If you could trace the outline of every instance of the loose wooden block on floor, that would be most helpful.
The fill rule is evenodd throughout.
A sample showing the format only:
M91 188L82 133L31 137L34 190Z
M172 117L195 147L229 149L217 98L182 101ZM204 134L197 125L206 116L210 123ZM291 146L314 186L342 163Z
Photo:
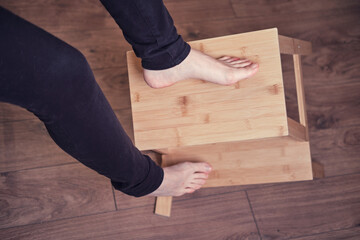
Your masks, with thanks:
M277 28L264 30L196 41L188 43L194 48L216 58L226 55L247 58L259 63L260 68L257 74L249 79L243 80L231 86L223 86L196 79L184 80L164 89L152 89L144 82L140 60L132 51L127 53L129 80L131 98L135 144L141 150L153 150L163 154L163 167L186 161L207 161L214 167L205 186L209 187L308 180L313 179L309 140L305 98L301 65L301 55L311 54L311 44L308 42L278 35ZM287 116L282 70L280 58L280 53L293 55L300 122L295 121ZM159 198L156 208L166 215L170 215L171 202ZM318 176L322 176L320 166L316 172Z

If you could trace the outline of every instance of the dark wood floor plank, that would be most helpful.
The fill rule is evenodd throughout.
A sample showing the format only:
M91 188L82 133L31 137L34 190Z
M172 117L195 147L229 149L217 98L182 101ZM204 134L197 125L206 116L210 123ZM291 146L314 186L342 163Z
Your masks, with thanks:
M297 238L293 238L292 240L340 240L338 239L347 240L359 240L360 238L360 227L354 227L356 228L345 229L323 233L317 234L310 236L301 237Z
M151 196L146 196L138 198L136 198L132 196L127 195L119 191L115 190L114 192L118 211L122 211L128 209L136 208L141 207L146 207L150 209L154 208L155 201L155 197Z
M54 35L64 41L68 43L81 51L87 59L89 63L93 70L102 68L119 67L126 67L126 51L132 50L130 45L125 40L119 27L115 26L115 27L111 29L91 30L87 30L68 32L55 32Z
M318 130L310 133L310 145L312 160L324 164L325 172L325 176L332 176L355 173L360 173L360 126L353 126L355 127L350 127L335 129L332 128L323 130Z
M252 217L246 197L244 192L238 192L204 198L190 199L178 202L173 206L171 218L164 217L153 215L152 210L148 206L95 215L26 226L6 229L0 232L0 238L4 240L13 238L28 239L103 239L205 239L259 239L254 221Z
M323 129L347 127L359 125L360 115L360 83L355 83L353 84L344 84L336 86L330 85L326 85L319 87L306 86L306 95L307 111L309 126L310 130L319 130ZM297 106L296 95L287 95L289 98L288 102L294 104L289 108L292 111L297 111Z
M35 119L35 116L30 112L16 105L10 104L11 103L0 102L0 123L2 123L12 121L19 121Z
M196 199L205 198L216 195L220 196L224 194L239 192L249 189L270 186L273 184L259 184L257 185L253 185L231 186L226 187L204 188L200 189L195 192L191 194L186 194L182 196L178 197L174 197L173 200L174 205L175 205L182 201L188 200L195 201ZM153 209L155 202L155 197L147 196L139 198L135 198L124 194L118 191L115 191L115 195L117 206L119 210L129 209L137 207L141 207L146 206Z
M360 5L358 1L354 0L343 1L339 0L320 0L316 1L306 0L292 0L288 1L276 0L271 2L264 0L255 0L257 1L249 0L231 0L234 9L238 17L255 17L267 15L276 15L293 13L294 12L299 13L320 11L323 12L334 9L337 10L345 8L359 7ZM261 6L261 8L258 7Z
M45 29L50 32L60 32L84 30L97 30L107 28L115 28L116 24L109 14L101 4L99 0L89 0L79 1L63 0L60 5L54 0L30 1L21 1L1 0L2 6L12 11L16 14ZM197 21L231 18L235 18L235 14L231 5L230 0L219 1L213 0L199 0L195 1L189 0L181 1L164 1L176 24L186 22L190 19L194 22ZM203 8L205 4L207 7Z
M282 239L314 234L347 228L355 227L360 224L360 174L349 175L327 178L320 180L297 183L291 183L257 189L249 190L248 194L258 226L263 239Z
M360 7L350 8L341 11L335 10L316 12L309 12L301 13L290 11L286 14L273 14L271 15L265 14L255 17L247 17L212 21L208 20L201 23L195 23L190 21L185 23L178 24L178 29L187 41L239 33L277 27L280 34L303 39L310 41L317 46L322 46L332 44L341 44L359 42L358 35L358 27L351 23L359 21L360 17L357 15Z
M126 68L107 68L103 69L95 70L94 73L96 80L101 88L113 109L117 110L130 108L130 95L128 77Z
M16 171L17 170L55 165L76 162L73 158L68 155L57 146L50 137L42 122L36 118L32 120L17 121L0 123L0 172Z
M234 18L235 14L233 10L231 5L230 0L224 0L220 1L214 0L184 0L178 1L180 0L172 1L174 0L167 1L165 0L164 2L173 19L176 24L185 23L190 21L193 22L202 22L205 20L225 19Z
M0 174L0 201L1 207L0 224L0 228L5 228L43 222L51 220L73 217L115 210L113 196L110 181L104 177L84 166L76 163L59 166L6 173Z
M23 18L51 33L70 31L89 30L111 28L117 27L116 23L102 5L99 0L84 0L80 1L64 0L59 5L59 2L55 0L42 0L38 1L34 0L27 1L23 1L1 0L0 4L4 7Z

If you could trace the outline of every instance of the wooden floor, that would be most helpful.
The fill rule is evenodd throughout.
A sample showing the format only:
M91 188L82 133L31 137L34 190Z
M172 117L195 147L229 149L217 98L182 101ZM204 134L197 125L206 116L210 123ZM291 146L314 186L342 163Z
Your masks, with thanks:
M60 150L52 141L41 122L30 113L16 106L0 103L0 239L210 239L302 239L306 240L333 239L360 239L360 24L360 0L300 0L272 0L166 0L166 4L175 21L178 30L186 40L193 40L276 27L280 34L312 41L314 54L303 58L303 66L310 132L312 158L325 165L325 179L303 182L203 189L191 195L175 198L171 219L153 215L154 197L132 198L113 190L109 180L82 165ZM130 49L117 26L98 0L73 1L69 0L56 1L0 0L0 4L76 47L86 56L100 85L127 132L132 135L125 52ZM283 58L287 105L290 116L296 117L296 101L293 72L290 59Z

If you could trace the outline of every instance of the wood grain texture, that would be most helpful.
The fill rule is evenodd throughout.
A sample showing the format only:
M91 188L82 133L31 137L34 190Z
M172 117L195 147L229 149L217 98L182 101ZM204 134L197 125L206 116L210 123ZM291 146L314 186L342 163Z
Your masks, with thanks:
M4 240L17 238L18 239L61 239L120 239L176 239L178 235L182 239L248 239L255 240L260 239L257 233L256 227L251 214L247 199L244 192L235 192L219 195L215 195L204 198L187 199L176 203L173 208L173 213L171 218L167 218L154 215L151 208L143 207L120 211L93 215L45 223L5 229L0 232L0 238Z
M211 1L211 3L207 0L199 0L195 1L191 0L184 0L180 1L176 0L165 0L164 2L174 21L176 25L177 24L189 22L189 19L191 19L191 22L198 22L204 21L204 19L210 20L221 19L225 19L234 18L235 14L232 8L231 9L231 4L230 0L215 1Z
M161 216L170 217L171 215L171 211L172 207L173 197L171 196L158 196L160 197L156 197L156 200L154 213Z
M219 57L225 55L232 55L246 57L260 63L261 68L255 76L231 86L221 86L211 83L193 79L180 82L165 89L152 89L144 83L140 61L135 56L133 52L128 52L128 67L135 141L135 145L142 150L213 143L282 136L288 135L287 122L281 69L278 37L276 28L260 31L190 42L193 47L214 57ZM147 119L149 115L153 116L151 120Z
M359 5L358 1L354 0L350 0L345 2L337 0L338 1L330 0L321 0L314 3L310 0L306 0L294 1L296 0L286 1L276 0L271 2L264 0L258 0L254 1L248 0L243 1L241 0L231 0L234 9L238 17L246 17L253 16L251 17L266 15L276 15L296 13L300 13L321 11L325 12L329 10L338 9L343 9L347 8L358 7ZM259 4L263 6L261 10L258 9Z
M360 188L359 184L360 178L360 174L342 176L308 182L292 183L265 188L249 190L248 194L257 223L260 229L262 239L285 239L324 232L359 226L360 220Z
M324 178L325 176L324 165L320 163L313 161L312 162L312 167L313 177L314 179L319 178Z
M126 59L125 52L131 49L131 47L125 40L120 29L117 27L109 29L93 30L85 30L66 32L52 32L55 36L75 47L83 53L93 70L97 69L115 67L126 67Z
M309 140L308 133L308 126L306 101L305 96L304 87L304 83L302 70L301 55L297 54L296 53L293 57L294 62L295 78L296 83L297 99L299 115L300 124L304 126L306 130L305 131L305 140Z
M226 35L270 28L277 27L279 31L279 34L309 41L316 46L322 46L332 44L343 46L344 44L357 43L356 33L357 26L349 23L358 21L360 18L357 14L360 8L359 4L345 9L340 8L332 9L325 11L312 11L302 12L290 11L280 14L266 14L266 10L271 7L272 2L264 1L262 3L263 8L257 7L259 17L243 17L219 20L214 20L206 21L202 24L190 22L178 24L179 32L184 36L186 40L195 40ZM247 11L247 7L244 1L240 1L242 10ZM342 0L338 0L338 5L342 4ZM292 5L297 5L297 1L293 1ZM310 10L313 8L307 8Z
M0 123L15 121L18 121L35 119L34 115L30 112L16 105L10 104L11 103L0 102Z
M285 54L293 54L304 55L308 55L312 53L312 47L311 42L303 41L304 40L295 39L288 37L280 35L279 36L279 41L280 49L280 53Z
M360 2L356 0L345 1L341 0L300 1L232 0L234 10L228 6L228 1L209 0L205 1L191 0L184 1L174 0L165 0L166 5L172 2L170 11L174 18L177 29L184 38L189 41L277 27L280 34L310 41L313 45L313 54L302 59L303 64L304 84L308 109L312 158L324 164L327 177L318 184L303 190L299 195L292 195L293 184L269 184L208 188L202 189L192 194L176 198L174 208L180 215L171 217L170 221L176 218L176 222L162 221L159 216L153 216L153 200L149 199L150 206L142 206L141 203L117 199L118 208L136 207L115 213L97 214L0 230L0 239L173 239L180 238L187 232L186 238L191 239L191 233L197 239L259 239L253 226L243 225L244 220L250 219L250 214L243 198L229 198L227 194L246 189L257 189L257 207L267 208L276 217L267 218L270 224L292 229L298 233L296 239L359 239L359 227L341 228L351 222L357 222L359 214L346 208L354 206L355 202L347 202L349 194L356 197L356 193L350 194L339 189L348 189L355 183L342 175L360 172L359 146L360 90L359 80L360 76L359 31L360 13ZM72 1L68 0L57 1L53 0L0 0L0 5L10 9L77 47L85 54L93 68L109 68L106 75L115 76L118 66L125 66L125 55L123 51L127 44L123 38L118 39L120 34L116 25L97 0ZM24 110L10 105L0 104L0 121L16 121L29 119L32 115ZM132 131L131 114L126 114L126 107L120 106L121 98L114 92L108 98L112 105L120 107L116 111L125 129ZM292 114L297 111L296 94L285 92L292 86L286 80L294 81L293 68L287 74L284 70L285 95ZM28 160L24 166L18 165L19 169L28 168L30 163L35 163L34 168L42 164L36 165L38 153L28 149L24 140L23 149L13 148L15 156L23 150ZM273 197L269 187L274 185L283 186L282 190L277 189L275 193L281 195L281 201L276 201L273 208L267 199ZM117 77L111 77L111 86L117 88ZM9 140L8 144L19 144L10 141L23 137L23 133L15 133L20 135ZM25 136L30 146L35 140ZM296 208L289 207L289 203L293 203L296 198ZM43 158L43 166L48 166L48 162ZM328 176L342 176L333 180ZM333 185L341 185L335 192ZM185 200L180 208L177 202ZM38 131L36 126L28 132ZM24 206L23 211L33 211ZM52 208L58 210L61 203ZM282 61L283 71L286 62ZM324 195L327 190L330 197ZM36 193L36 186L31 189ZM236 18L231 11L237 13ZM218 199L213 200L218 193ZM44 218L41 214L39 221Z
M313 235L311 236L307 236L296 238L291 238L294 240L337 240L341 239L352 240L358 240L360 236L360 227L353 227L355 228L344 229L327 232Z
M296 121L290 118L288 118L288 120L289 136L290 136L299 141L308 141L307 130L305 127Z
M126 68L106 68L104 69L99 69L94 71L95 78L105 95L113 109L117 110L122 109L130 109L130 94Z
M51 221L56 219L60 219L115 210L110 181L104 177L84 166L76 163L59 166L5 173L0 174L0 200L1 206L0 229L4 228L41 222Z
M155 197L151 196L146 196L138 198L136 198L132 196L127 195L121 192L114 189L114 195L117 208L117 210L122 211L128 209L136 208L145 206L149 209L154 209Z
M334 128L319 130L310 133L311 153L313 160L323 164L325 170L326 176L333 176L360 172L360 126L354 127L347 127L338 129Z
M60 5L56 0L44 0L38 1L34 0L17 2L18 1L5 0L1 1L2 6L25 19L39 26L47 31L52 33L57 32L88 30L111 28L117 27L116 23L98 0L87 0L79 1L63 0Z
M186 161L197 162L205 161L211 164L213 169L206 183L203 187L209 187L254 184L293 181L312 180L311 162L309 146L309 142L293 140L287 136L282 138L271 138L259 140L233 142L183 147L169 148L169 154L163 156L164 162L168 165L173 165L177 163Z
M37 118L33 120L29 120L6 122L0 123L0 172L4 172L32 168L56 165L67 163L72 163L76 161L57 146L49 136L45 127Z

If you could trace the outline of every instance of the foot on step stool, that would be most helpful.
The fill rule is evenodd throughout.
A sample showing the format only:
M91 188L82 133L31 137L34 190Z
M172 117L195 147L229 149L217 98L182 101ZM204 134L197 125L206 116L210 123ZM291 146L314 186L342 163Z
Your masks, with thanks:
M180 196L186 193L192 193L200 188L206 181L211 170L211 166L207 163L203 162L194 163L190 162L185 162L164 168L164 178L162 183L159 188L150 194L150 196Z
M209 56L195 49L191 49L189 55L179 64L171 68L162 70L150 70L144 69L144 79L149 86L153 88L162 88L170 86L181 80L190 79L200 79L222 85L232 85L239 81L253 76L259 70L259 65L247 59L242 59L234 57L226 56L216 59Z

